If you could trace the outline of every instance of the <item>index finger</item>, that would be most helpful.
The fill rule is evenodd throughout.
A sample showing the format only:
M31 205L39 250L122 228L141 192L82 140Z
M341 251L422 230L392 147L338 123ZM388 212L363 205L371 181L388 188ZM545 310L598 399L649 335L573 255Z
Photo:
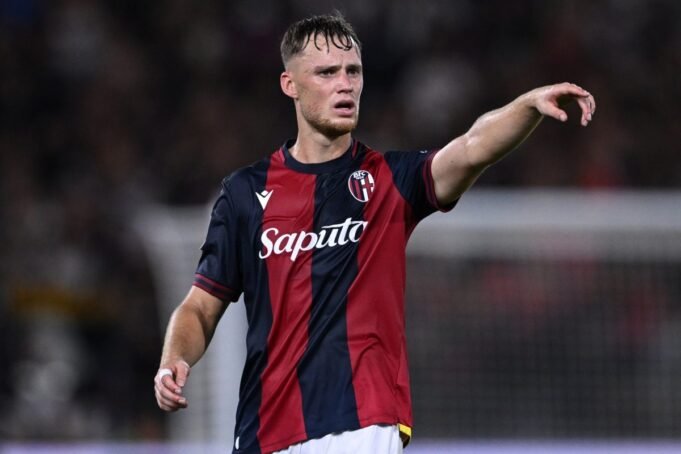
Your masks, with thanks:
M558 96L564 98L564 103L568 102L568 99L572 98L579 106L582 113L581 118L581 125L586 126L591 120L596 108L595 100L591 93L578 85L571 83L563 83L558 85L557 89L559 94Z
M559 89L566 94L570 94L578 96L584 98L591 96L589 92L583 88L573 83L567 83L559 84Z

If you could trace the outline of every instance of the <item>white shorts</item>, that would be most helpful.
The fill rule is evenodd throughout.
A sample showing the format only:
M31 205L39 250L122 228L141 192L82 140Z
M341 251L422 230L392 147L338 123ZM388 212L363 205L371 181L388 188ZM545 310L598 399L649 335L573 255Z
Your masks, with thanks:
M356 430L330 434L318 439L312 439L292 445L285 449L278 451L272 454L399 454L403 453L403 445L397 425L374 425Z

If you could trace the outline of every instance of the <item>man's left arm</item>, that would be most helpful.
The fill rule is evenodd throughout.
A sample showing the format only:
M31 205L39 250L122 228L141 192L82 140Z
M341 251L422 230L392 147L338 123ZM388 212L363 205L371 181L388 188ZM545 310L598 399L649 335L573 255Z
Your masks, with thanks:
M466 133L450 142L434 156L431 169L436 197L441 205L449 204L459 198L475 181L486 168L499 160L523 142L546 115L562 122L567 121L567 114L561 107L574 100L581 108L581 124L586 127L591 120L596 107L594 98L589 92L571 83L562 83L538 88L524 94L505 106L482 115Z

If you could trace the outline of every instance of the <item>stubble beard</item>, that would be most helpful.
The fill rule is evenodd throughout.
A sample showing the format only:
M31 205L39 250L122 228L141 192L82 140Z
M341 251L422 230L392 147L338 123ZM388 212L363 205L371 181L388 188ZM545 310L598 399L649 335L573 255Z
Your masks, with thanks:
M352 132L357 127L358 121L358 109L353 117L339 119L334 119L326 118L318 112L313 110L311 111L303 108L301 111L303 117L308 124L315 130L330 138L336 138Z

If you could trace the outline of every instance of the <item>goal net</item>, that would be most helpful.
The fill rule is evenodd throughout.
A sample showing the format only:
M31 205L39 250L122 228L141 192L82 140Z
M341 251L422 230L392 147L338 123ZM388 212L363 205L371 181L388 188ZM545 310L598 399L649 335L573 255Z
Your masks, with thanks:
M414 407L416 439L521 438L678 438L681 415L681 192L646 192L500 191L478 189L468 192L452 213L431 215L416 228L408 248L407 327ZM244 358L245 320L242 303L229 307L207 354L193 372L189 390L190 408L171 417L172 433L179 440L208 440L231 445L239 377ZM189 288L208 220L209 208L179 209L156 207L137 220L136 225L144 239L155 274L163 325Z
M192 368L190 379L184 391L190 406L169 416L169 433L172 441L224 446L223 452L228 452L227 447L232 446L233 434L241 371L245 361L246 315L242 301L229 306L222 319L206 353L197 365ZM190 289L200 254L200 247L205 237L210 216L210 205L197 207L183 208L160 206L147 207L134 221L135 229L142 238L150 262L158 300L161 329L164 333L171 314ZM180 452L204 453L203 448L199 445L194 452L185 445Z

